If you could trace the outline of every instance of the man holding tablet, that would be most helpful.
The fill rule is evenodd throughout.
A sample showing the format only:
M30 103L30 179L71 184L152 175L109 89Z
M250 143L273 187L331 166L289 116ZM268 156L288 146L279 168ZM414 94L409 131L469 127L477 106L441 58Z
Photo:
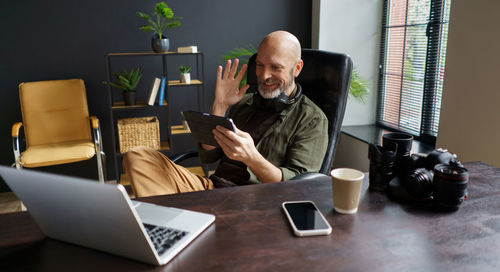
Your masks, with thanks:
M124 158L123 165L125 172L129 175L133 189L137 196L146 196L212 189L218 187L285 181L299 174L319 171L326 150L328 139L327 133L328 121L323 112L310 100L302 94L301 86L295 83L295 79L299 74L303 66L300 43L293 34L283 31L275 31L266 36L259 46L256 61L256 73L258 81L258 91L254 94L245 94L249 86L238 87L248 66L243 65L239 73L235 74L239 63L238 59L226 62L225 69L218 66L215 96L211 114L218 116L228 116L234 121L235 131L219 126L212 131L219 147L204 144L200 144L199 150L200 160L204 163L220 162L214 174L207 178L193 174L181 166L175 164L158 151L144 147L137 147L127 153Z

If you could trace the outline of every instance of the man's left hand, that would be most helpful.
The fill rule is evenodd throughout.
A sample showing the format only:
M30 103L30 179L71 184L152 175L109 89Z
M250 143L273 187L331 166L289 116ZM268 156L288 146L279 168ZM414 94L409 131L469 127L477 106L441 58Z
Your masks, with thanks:
M218 143L227 157L233 160L244 162L248 162L255 158L258 152L256 148L253 140L251 136L247 132L242 131L235 127L235 132L221 126L217 126L213 131L215 139Z
M280 169L271 163L262 156L257 149L251 136L247 133L236 128L234 132L221 126L217 126L213 131L215 139L221 147L225 155L230 159L242 162L252 171L261 182L280 182L282 179L282 173Z

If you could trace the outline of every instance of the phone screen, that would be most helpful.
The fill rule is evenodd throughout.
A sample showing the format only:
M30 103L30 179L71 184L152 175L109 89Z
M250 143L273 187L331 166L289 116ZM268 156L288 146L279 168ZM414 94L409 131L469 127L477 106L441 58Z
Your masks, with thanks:
M291 218L293 222L298 230L309 230L326 229L331 228L323 218L319 210L310 202L292 202L290 203L285 203L284 206Z

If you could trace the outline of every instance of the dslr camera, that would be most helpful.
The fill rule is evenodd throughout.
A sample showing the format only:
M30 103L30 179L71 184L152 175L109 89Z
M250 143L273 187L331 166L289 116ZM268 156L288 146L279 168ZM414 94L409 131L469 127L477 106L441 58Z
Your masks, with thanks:
M440 209L453 211L458 210L463 201L467 198L467 187L469 176L468 172L454 154L442 149L436 149L427 154L410 154L413 136L401 133L389 133L383 135L383 145L369 145L370 171L369 176L370 184L369 189L373 191L386 192L393 198L423 205L431 204L432 206Z

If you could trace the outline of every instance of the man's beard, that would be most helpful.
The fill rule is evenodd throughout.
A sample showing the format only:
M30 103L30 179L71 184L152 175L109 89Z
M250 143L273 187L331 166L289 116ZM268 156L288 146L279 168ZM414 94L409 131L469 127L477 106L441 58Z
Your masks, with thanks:
M270 78L266 80L262 80L258 79L258 90L261 96L265 99L272 99L277 97L282 93L292 86L294 80L293 73L293 68L290 73L290 79L292 79L288 82L282 82L276 79ZM270 92L261 89L261 86L267 84L278 84L278 87L274 90Z

